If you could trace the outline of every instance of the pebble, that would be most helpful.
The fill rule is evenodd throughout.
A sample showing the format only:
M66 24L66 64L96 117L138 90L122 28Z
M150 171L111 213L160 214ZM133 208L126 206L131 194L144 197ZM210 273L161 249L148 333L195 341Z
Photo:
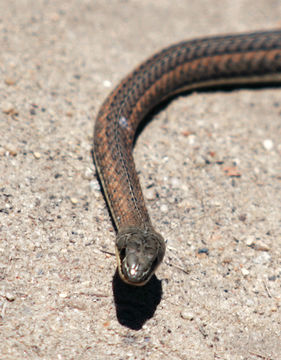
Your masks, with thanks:
M254 173L257 175L261 174L260 173L260 169L258 167L254 167Z
M72 204L76 205L78 203L78 199L74 197L71 197L70 200Z
M256 304L255 303L252 299L246 299L246 302L245 302L248 307L252 307Z
M188 144L190 145L194 145L196 141L196 136L192 134L192 136L191 134L188 138Z
M100 187L99 183L95 180L91 180L89 184L90 191L94 192L102 190L100 188Z
M71 111L67 111L66 114L66 116L71 117L73 117L73 112Z
M33 152L33 154L36 159L40 159L41 155L39 152Z
M198 155L197 155L195 159L195 161L194 161L196 166L201 167L206 165L206 161L205 160L202 156Z
M168 212L168 208L167 205L163 204L162 206L161 204L160 210L161 212L166 213Z
M223 169L227 176L232 177L241 177L241 173L239 171L236 166L227 166Z
M247 215L246 214L243 214L239 215L238 219L243 222L245 222L247 218Z
M270 249L270 247L266 244L260 241L261 242L257 242L255 246L255 249L259 251L269 251Z
M108 80L104 80L103 83L104 87L107 87L108 88L112 86L112 82Z
M11 302L15 300L16 297L14 293L8 292L5 294L5 298L9 301Z
M263 141L263 146L266 150L270 151L268 150L272 150L274 145L272 140L268 139L267 139Z
M262 253L260 256L259 256L253 259L253 262L257 264L267 264L271 259L271 255L267 252Z
M13 105L14 104L12 104L8 102L4 102L2 105L2 112L6 114L14 114L16 111Z
M223 264L230 264L232 262L232 258L230 257L225 257L222 261Z
M194 314L192 312L185 310L181 311L181 314L180 314L183 319L188 320L193 320L194 318Z
M241 270L242 275L245 277L249 275L249 271L247 269L243 268Z
M147 190L146 193L146 199L149 200L154 200L156 197L156 193L155 189L151 188Z
M271 275L273 276L268 276L268 280L271 281L276 281L277 277L276 275Z
M93 170L90 168L88 166L84 172L84 175L83 176L85 180L92 180L93 178Z
M16 82L16 80L12 78L6 78L5 80L5 84L10 86L15 84Z
M177 177L172 177L171 179L171 183L174 188L175 186L175 188L179 186L181 182Z
M255 237L253 236L248 236L246 240L246 245L250 247L251 246L255 243Z
M182 130L182 135L185 137L187 137L191 135L193 133L191 131L185 130L183 132Z
M17 150L12 144L8 144L5 148L6 148L6 154L7 152L9 156L13 156L14 157L16 156L18 151Z
M61 298L65 298L69 295L66 293L60 293L59 296Z
M87 308L86 304L84 302L77 300L71 300L67 302L67 306L71 308L76 309L82 311L86 310Z
M209 255L209 249L204 247L205 248L199 248L197 252L199 253L197 254L204 254Z

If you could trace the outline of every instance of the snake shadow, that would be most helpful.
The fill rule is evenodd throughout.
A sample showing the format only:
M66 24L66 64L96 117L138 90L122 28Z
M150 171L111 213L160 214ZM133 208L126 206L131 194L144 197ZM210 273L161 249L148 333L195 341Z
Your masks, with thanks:
M157 279L155 274L146 285L140 287L128 285L120 279L117 269L116 270L112 284L117 317L120 324L133 330L140 330L144 324L148 319L152 318L159 303L160 303L162 296L162 286L161 281Z
M240 84L228 84L220 85L222 84L207 86L202 86L197 89L193 90L184 90L181 92L174 94L163 100L158 104L152 108L140 123L136 131L134 142L134 147L137 141L137 140L140 135L149 124L161 111L165 110L174 99L181 97L185 97L191 95L189 94L197 93L198 95L206 93L210 93L221 92L230 93L239 90L255 90L281 88L281 84L279 82L265 81L264 83Z

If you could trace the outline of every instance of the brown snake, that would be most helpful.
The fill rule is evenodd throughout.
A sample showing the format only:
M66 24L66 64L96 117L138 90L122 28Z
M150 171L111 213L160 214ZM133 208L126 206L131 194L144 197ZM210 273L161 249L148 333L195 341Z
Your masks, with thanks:
M143 197L132 154L132 149L136 131L141 121L150 110L169 96L184 90L191 91L198 88L220 86L228 84L245 84L273 82L281 82L281 30L274 31L206 38L182 42L171 46L157 53L139 66L122 81L111 93L101 107L95 124L94 139L94 157L96 166L111 213L118 231L116 242L116 253L120 277L126 282L133 285L144 285L150 278L162 260L165 252L165 244L162 236L154 230Z

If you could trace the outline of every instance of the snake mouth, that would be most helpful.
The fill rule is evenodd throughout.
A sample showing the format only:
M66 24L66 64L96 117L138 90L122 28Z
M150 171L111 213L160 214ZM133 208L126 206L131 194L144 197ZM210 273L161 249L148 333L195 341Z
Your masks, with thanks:
M157 258L150 264L146 267L139 261L138 257L134 254L126 254L126 248L121 249L121 252L116 246L116 253L119 275L124 282L130 285L137 286L142 286L146 284L154 273L157 267L157 262L158 264Z

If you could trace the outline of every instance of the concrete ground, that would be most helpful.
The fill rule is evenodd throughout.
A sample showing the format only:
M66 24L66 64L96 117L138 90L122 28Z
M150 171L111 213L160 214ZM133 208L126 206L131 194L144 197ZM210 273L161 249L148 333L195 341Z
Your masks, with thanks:
M96 176L91 155L93 126L98 109L112 87L136 65L157 50L176 41L207 35L247 31L280 27L281 2L276 0L236 1L200 0L196 1L78 0L59 1L1 0L0 5L0 286L0 360L21 359L197 359L281 360L281 266L280 262L281 240L281 111L281 88L264 88L196 93L178 97L157 112L139 137L135 149L135 157L153 223L168 241L166 257L155 278L144 288L135 289L122 284L115 275L114 230Z

